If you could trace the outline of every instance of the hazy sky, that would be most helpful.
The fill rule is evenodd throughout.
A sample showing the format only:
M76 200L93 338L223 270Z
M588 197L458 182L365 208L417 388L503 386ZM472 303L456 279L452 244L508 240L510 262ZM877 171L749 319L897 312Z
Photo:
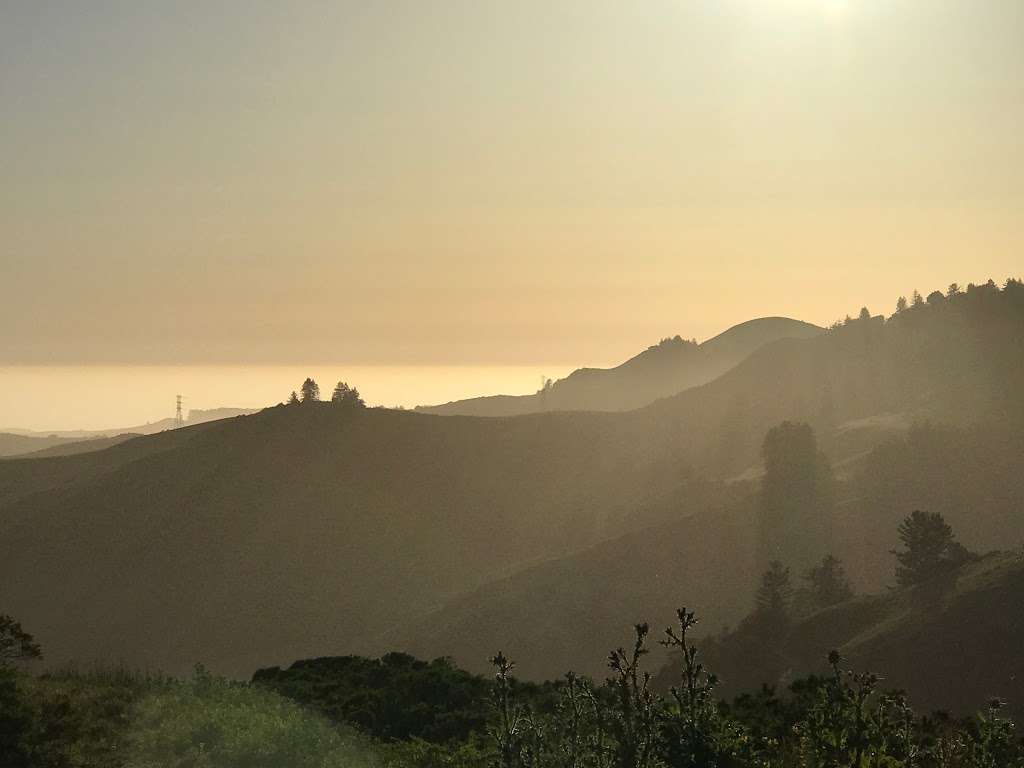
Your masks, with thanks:
M0 363L531 363L601 363L622 359L670 333L703 338L748 317L781 313L824 324L861 306L888 313L898 294L1022 273L1024 262L1024 4L1019 0L654 0L648 2L435 0L341 2L0 0Z

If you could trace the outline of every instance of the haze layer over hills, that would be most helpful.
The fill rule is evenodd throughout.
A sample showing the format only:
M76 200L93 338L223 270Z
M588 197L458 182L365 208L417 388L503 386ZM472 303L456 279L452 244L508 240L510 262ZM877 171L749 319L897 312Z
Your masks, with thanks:
M518 658L523 674L536 678L563 672L571 657L593 659L598 673L606 650L618 644L633 620L667 621L681 603L701 610L711 631L746 615L767 540L788 542L783 554L796 565L835 547L861 589L881 589L890 577L896 523L914 507L942 508L968 547L984 552L1024 537L1020 428L1024 421L1024 287L1013 281L932 297L887 319L868 315L822 333L772 341L714 380L632 411L543 413L487 419L306 403L139 438L87 455L0 462L0 602L37 634L52 661L107 659L183 672L199 659L215 670L244 676L258 667L319 655L408 649L431 655L452 654L459 663L478 670L499 646ZM766 530L761 499L761 449L766 433L786 420L807 423L836 478L829 505L779 512ZM804 529L808 514L826 516L830 533L810 537Z
M753 320L740 324L701 344L684 340L678 336L666 339L612 369L581 368L532 395L515 396L499 395L475 398L434 406L420 406L418 411L448 415L507 416L554 410L624 411L644 406L655 400L710 381L736 365L760 347L783 338L810 338L824 331L820 327L788 318L775 317Z

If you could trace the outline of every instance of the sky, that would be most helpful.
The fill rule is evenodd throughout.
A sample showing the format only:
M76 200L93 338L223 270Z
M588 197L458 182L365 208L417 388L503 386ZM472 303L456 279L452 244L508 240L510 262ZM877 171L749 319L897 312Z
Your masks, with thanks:
M357 365L578 365L617 362L670 334L703 339L750 317L784 314L824 325L864 306L889 313L898 295L1021 274L1024 263L1024 4L1018 0L560 0L312 1L0 0L0 365L289 365L311 361Z

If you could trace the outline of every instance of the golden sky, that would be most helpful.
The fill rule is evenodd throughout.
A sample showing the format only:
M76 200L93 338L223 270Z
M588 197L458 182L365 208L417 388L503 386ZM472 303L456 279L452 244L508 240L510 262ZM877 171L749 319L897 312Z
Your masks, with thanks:
M1021 274L1024 258L1024 3L1019 0L570 0L354 2L4 0L0 13L0 363L118 363L589 364L619 361L667 335L703 338L750 317L781 314L825 324L864 305L890 313L899 294Z

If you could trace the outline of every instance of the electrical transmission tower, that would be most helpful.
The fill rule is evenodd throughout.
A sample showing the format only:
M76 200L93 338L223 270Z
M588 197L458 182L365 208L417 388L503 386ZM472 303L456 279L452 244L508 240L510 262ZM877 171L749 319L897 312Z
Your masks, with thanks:
M182 408L183 397L179 393L176 397L176 411L174 421L174 428L176 429L184 426L184 420Z

